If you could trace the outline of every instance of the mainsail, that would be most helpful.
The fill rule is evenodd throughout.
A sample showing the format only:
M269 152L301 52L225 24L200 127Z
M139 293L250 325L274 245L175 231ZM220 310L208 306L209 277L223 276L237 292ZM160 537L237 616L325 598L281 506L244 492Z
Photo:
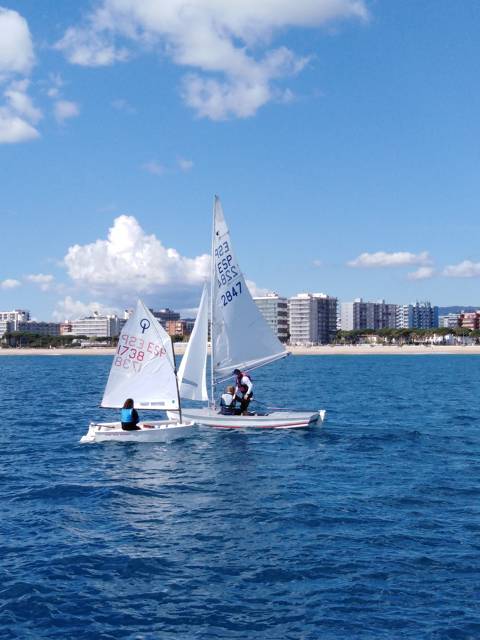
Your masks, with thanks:
M208 329L208 295L207 286L205 285L203 291L194 327L178 371L179 389L181 398L202 401L208 401L208 396L206 382L206 372Z
M139 299L134 315L129 319L122 329L101 405L102 407L121 408L127 398L133 398L136 407L144 409L174 410L179 408L175 363L171 339L158 321Z
M272 331L251 296L235 256L219 198L215 196L212 248L212 280L211 284L212 298L212 357L214 382L218 383L230 377L234 368L250 370L267 364L288 355L284 347Z

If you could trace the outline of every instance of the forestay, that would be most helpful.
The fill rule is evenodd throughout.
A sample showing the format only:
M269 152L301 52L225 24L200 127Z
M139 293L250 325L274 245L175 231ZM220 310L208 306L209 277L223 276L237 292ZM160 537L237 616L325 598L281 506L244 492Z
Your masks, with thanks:
M171 339L157 320L139 299L135 312L122 329L102 401L101 407L121 408L127 398L133 398L137 408L166 410L179 408L173 349Z
M288 355L283 346L271 330L251 296L235 256L219 198L215 196L212 249L212 354L214 379L216 383L231 377L234 368L250 370L269 363Z
M180 397L186 399L202 401L208 401L208 396L206 384L206 372L208 329L208 294L207 287L205 284L202 294L195 324L179 368L178 374Z

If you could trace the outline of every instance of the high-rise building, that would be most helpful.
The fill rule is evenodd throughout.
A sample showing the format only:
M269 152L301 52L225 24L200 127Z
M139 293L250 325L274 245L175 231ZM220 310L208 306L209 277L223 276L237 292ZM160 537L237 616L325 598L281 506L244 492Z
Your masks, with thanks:
M430 302L417 302L414 304L402 305L398 305L397 310L397 328L410 328L427 329L439 327L438 307L432 306Z
M281 342L286 342L289 336L288 315L288 303L286 298L282 297L275 293L270 293L265 296L259 296L253 298L262 314L274 333Z
M289 299L288 304L289 314L290 344L302 344L306 345L325 344L330 342L335 338L337 327L337 298L332 297L325 294L319 294L301 293Z
M351 302L346 302L341 304L341 330L346 331L372 329L378 329L395 328L396 324L397 305L386 303L383 299L376 302L365 302L360 297Z

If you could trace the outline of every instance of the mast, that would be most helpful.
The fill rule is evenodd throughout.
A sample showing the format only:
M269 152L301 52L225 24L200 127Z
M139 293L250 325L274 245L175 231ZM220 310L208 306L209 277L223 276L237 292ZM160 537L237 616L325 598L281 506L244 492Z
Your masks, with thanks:
M182 421L181 401L180 398L179 387L177 374L177 370L175 358L175 354L174 343L172 338L170 335L171 347L172 345L173 365L174 371L176 384L177 398L178 402L179 420L180 424Z
M214 289L215 267L214 252L215 230L215 220L216 204L218 196L215 194L214 199L212 227L211 256L211 268L210 291L210 327L211 349L211 362L210 381L211 403L212 407L215 408L214 383L214 365L213 367L214 359L214 330L213 332L214 324L213 312L214 304Z

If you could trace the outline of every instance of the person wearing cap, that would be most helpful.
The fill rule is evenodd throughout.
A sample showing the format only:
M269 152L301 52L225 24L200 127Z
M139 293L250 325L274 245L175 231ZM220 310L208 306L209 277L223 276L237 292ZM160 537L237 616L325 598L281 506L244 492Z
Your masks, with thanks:
M235 387L233 386L227 386L224 393L220 399L220 413L224 415L235 415L236 413L235 404L236 406Z
M253 385L249 374L243 372L238 369L234 369L233 374L236 378L236 382L235 395L237 400L240 401L240 413L243 415L248 415L248 407L253 395Z

